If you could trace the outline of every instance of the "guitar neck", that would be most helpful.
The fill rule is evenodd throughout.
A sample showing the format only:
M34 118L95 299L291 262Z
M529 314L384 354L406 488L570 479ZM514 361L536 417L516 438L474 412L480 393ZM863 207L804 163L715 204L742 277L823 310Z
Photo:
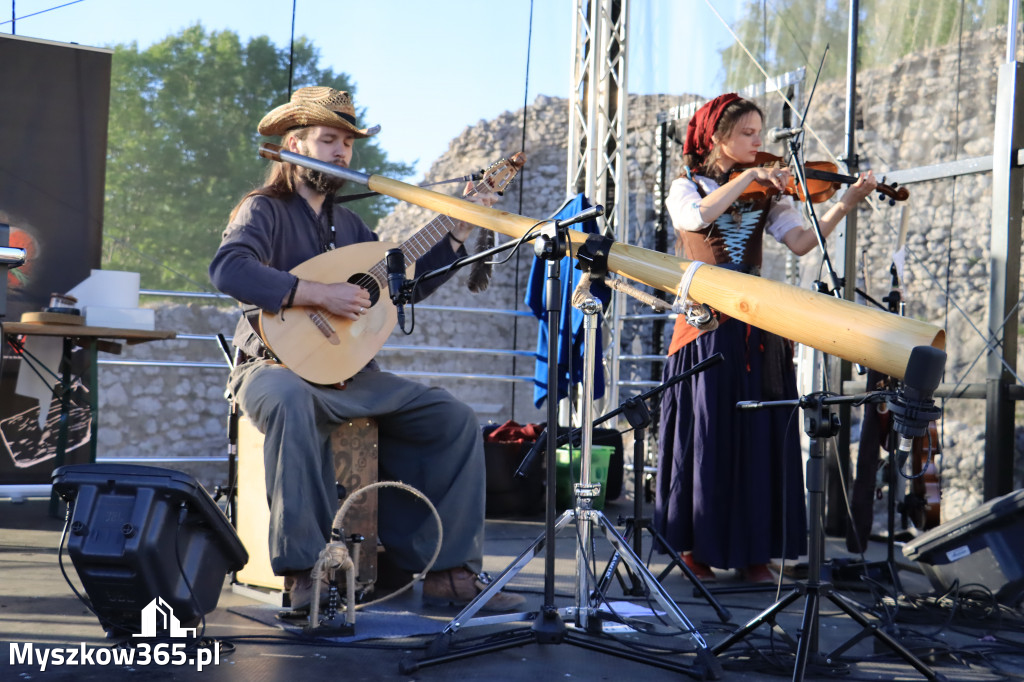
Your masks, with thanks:
M439 242L444 239L455 225L455 221L447 215L439 215L397 247L402 251L405 263L407 268L414 265L417 261ZM387 281L388 273L386 259L378 262L368 269L368 273L378 281L382 283Z
M400 247L407 263L413 263L428 252L432 248L449 234L456 224L454 220L446 215L439 215L404 242Z
M441 213L399 246L403 254L407 266L414 263L456 228L457 220ZM525 162L525 156L520 152L513 155L511 161L504 159L492 165L483 175L482 179L469 188L464 198L485 191L502 192L515 177L519 170ZM386 273L386 263L382 261L371 269L372 275L379 276Z

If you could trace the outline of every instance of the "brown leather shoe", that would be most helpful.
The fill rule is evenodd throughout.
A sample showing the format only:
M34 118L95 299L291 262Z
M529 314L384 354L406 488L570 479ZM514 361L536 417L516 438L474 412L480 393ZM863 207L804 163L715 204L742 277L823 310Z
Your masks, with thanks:
M441 571L435 571L428 573L424 580L422 588L424 604L431 606L463 606L469 603L485 590L490 582L489 576L485 573L478 575L463 567L458 567ZM489 599L482 605L481 610L488 611L511 611L521 607L526 600L523 596L500 591L489 593Z
M298 571L285 576L284 588L288 595L290 609L294 611L308 610L312 602L313 590L312 569L304 571ZM327 604L329 593L329 582L326 575L322 575L321 580L319 600L322 607Z

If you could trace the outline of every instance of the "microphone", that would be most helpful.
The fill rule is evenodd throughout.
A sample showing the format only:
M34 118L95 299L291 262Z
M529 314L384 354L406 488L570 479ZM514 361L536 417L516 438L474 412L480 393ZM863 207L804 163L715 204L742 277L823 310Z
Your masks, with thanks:
M766 140L770 143L776 143L793 137L803 132L803 127L772 127L766 134Z
M594 219L603 215L604 209L602 205L597 205L586 209L575 215L567 219L555 221L556 227L565 227L589 220Z
M399 247L387 250L385 258L390 299L397 307L399 327L404 327L404 310L402 289L405 283L405 255Z
M513 474L514 478L521 479L527 477L532 469L535 461L542 451L546 450L547 445L548 431L546 426L542 431L529 451Z
M941 417L941 409L934 404L933 395L941 380L947 353L939 349L929 346L918 346L913 348L906 369L904 379L894 398L888 400L888 406L893 415L894 423L893 428L900 437L897 452L899 466L902 467L913 448L913 438L927 434L930 422Z

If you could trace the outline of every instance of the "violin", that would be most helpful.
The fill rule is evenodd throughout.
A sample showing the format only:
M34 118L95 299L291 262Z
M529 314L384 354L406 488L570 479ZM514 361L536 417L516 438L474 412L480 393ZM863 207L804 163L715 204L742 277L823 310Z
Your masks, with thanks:
M857 177L839 174L836 164L826 161L811 161L804 164L808 192L812 203L820 203L829 199L844 184L852 184L857 182ZM783 163L782 157L766 152L758 151L753 164L734 167L730 175L730 181L745 170L752 167L782 167ZM740 196L738 200L762 200L781 192L777 187L751 182ZM897 188L895 184L889 185L879 182L876 189L879 193L888 198L890 204L909 198L909 191L904 187ZM806 202L803 189L795 177L791 177L789 183L782 193Z
M909 481L910 486L899 506L905 528L907 519L918 529L923 531L939 526L941 521L941 478L934 457L940 453L940 445L936 422L931 421L927 434L914 437L910 455L911 465L911 474L903 474ZM896 445L891 413L882 406L879 406L882 438L881 446L891 455L895 454ZM881 500L882 490L879 486L876 490L876 497Z
M935 421L929 423L929 431L926 435L914 438L911 457L912 463L911 491L905 500L910 518L916 527L922 530L927 530L940 525L940 511L941 483L937 467L934 461L935 455L940 453L939 437Z

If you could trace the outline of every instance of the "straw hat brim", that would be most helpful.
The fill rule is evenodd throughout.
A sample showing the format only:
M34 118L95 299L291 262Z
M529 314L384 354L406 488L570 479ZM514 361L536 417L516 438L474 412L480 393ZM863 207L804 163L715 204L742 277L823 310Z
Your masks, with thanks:
M258 131L261 135L270 136L279 136L294 128L313 126L327 126L351 131L358 138L365 138L376 134L380 130L379 126L361 129L336 112L317 104L305 102L288 102L270 111L258 124Z

